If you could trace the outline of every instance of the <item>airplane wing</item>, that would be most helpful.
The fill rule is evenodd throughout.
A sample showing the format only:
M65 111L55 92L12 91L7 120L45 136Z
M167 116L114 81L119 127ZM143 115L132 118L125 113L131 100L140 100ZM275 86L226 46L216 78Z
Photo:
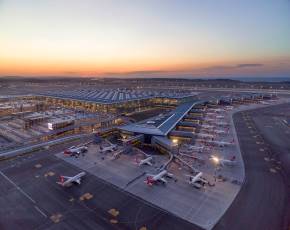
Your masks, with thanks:
M81 184L81 179L80 178L74 181L77 182L75 183Z
M163 178L159 178L158 180L164 183L168 183L166 182L168 181Z
M67 179L71 179L72 177L65 176L61 176L62 178Z
M154 177L155 175L150 174L146 174L147 177Z

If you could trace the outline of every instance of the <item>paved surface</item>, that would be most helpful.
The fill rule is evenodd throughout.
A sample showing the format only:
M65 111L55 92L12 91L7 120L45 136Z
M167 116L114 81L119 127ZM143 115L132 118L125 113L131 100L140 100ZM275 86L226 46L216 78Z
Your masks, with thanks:
M60 174L69 175L74 175L80 171L72 166L53 156L52 152L60 151L65 146L60 146L49 149L49 151L38 152L28 155L10 160L0 162L0 230L37 229L118 229L188 229L192 230L199 228L167 212L145 202L91 175L87 175L80 186L73 186L69 188L64 188L56 184ZM88 200L83 200L82 195L87 195Z
M290 143L289 132L285 127L281 128L281 121L273 122L282 113L289 116L289 104L285 105L286 104L239 113L234 115L234 119L237 131L245 166L246 178L245 182L237 197L218 224L216 225L215 229L239 229L243 230L266 229L272 230L281 229L288 229L287 218L287 214L289 217L289 184L286 183L289 181L289 172L283 169L290 168L289 161L289 155Z
M157 156L153 157L156 162L153 166L138 166L135 161L136 153L130 154L122 154L118 159L112 160L113 153L102 154L99 150L99 146L93 144L89 146L89 151L85 155L78 158L67 157L61 152L56 155L71 164L72 164L137 196L188 221L206 229L211 229L221 217L233 201L239 191L241 186L236 181L240 182L244 180L244 173L242 161L240 156L237 152L237 145L231 145L223 148L215 147L208 151L204 151L197 156L205 160L203 165L195 161L187 158L183 158L188 164L203 172L203 176L215 186L207 186L203 189L199 190L190 185L186 176L189 172L186 167L183 167L174 163L170 164L168 171L173 174L176 181L169 178L166 186L159 185L153 186L148 186L143 182L146 178L145 172L152 174L157 174L156 170L168 160L168 156L159 156L160 161L157 161ZM233 167L224 166L221 170L217 171L215 166L209 158L213 153L217 153L228 160L233 154L237 157L237 164ZM231 142L233 138L233 124L230 128L230 133L225 135L215 135L216 140ZM218 180L214 180L215 175L221 175L227 181ZM230 119L228 115L221 120L230 124ZM229 112L223 112L224 115Z

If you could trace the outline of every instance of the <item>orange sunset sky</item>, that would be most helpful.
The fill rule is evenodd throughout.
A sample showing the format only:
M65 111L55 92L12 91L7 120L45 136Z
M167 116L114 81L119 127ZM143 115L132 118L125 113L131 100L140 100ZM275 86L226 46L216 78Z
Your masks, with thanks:
M151 0L143 1L132 1L94 0L74 1L60 0L56 1L2 0L0 4L0 75L39 76L178 76L253 76L290 77L290 2L281 0L271 1L258 0L254 1L247 0L234 2L229 0L213 1L155 1Z

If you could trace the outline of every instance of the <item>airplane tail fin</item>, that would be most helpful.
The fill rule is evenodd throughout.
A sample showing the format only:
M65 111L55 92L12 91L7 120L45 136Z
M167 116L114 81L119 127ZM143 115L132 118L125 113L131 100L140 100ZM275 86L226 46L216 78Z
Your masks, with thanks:
M153 181L151 176L147 176L145 181L144 181L148 186L152 186L154 182L155 181Z
M64 182L64 177L62 176L60 176L60 181L56 182L58 184L63 186Z
M70 155L72 153L68 150L64 150L63 154L64 152L64 155Z

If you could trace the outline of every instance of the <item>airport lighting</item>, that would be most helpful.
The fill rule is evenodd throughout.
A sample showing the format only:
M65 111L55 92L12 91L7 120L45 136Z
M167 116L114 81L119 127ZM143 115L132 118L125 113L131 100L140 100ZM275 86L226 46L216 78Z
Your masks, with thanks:
M212 158L214 162L214 163L219 164L220 160L218 157L214 156Z

